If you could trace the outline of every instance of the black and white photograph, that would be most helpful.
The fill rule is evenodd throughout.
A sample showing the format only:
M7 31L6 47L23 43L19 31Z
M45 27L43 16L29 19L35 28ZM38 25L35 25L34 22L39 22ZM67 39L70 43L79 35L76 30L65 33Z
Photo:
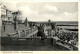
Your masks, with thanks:
M1 31L0 35L1 33L0 39L1 37L1 49L0 51L78 51L79 47L78 48L79 44L78 31L78 2L4 2L0 3L1 12L0 23L0 33Z

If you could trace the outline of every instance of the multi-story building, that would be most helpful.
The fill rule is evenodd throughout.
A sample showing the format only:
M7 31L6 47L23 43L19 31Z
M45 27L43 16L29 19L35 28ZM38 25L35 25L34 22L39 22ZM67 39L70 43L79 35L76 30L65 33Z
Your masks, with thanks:
M6 10L6 16L8 20L6 21L11 22L13 22L13 18L12 11L11 11L7 9Z
M13 22L13 18L12 11L11 11L8 9L7 8L5 5L1 4L1 16L2 22Z
M8 20L6 16L6 5L5 7L2 3L1 6L1 17L2 21L4 21Z

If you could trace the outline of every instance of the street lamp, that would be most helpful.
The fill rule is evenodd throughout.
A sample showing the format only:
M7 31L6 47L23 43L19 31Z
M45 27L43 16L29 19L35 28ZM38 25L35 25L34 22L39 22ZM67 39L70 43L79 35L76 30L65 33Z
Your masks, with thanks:
M18 23L17 18L18 12L14 12L13 14L12 12L13 16L14 25L14 29L15 31L18 27Z

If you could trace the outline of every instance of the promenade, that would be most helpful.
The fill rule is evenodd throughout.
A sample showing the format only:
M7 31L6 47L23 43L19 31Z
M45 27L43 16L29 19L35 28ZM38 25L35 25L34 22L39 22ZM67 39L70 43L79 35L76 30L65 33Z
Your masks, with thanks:
M17 31L26 30L24 29L29 29L29 27L28 27L23 24L18 24L18 29L16 30L14 30L14 25L12 24L6 24L5 27L5 32L3 27L2 25L1 34L2 37L6 35L6 34L13 33Z

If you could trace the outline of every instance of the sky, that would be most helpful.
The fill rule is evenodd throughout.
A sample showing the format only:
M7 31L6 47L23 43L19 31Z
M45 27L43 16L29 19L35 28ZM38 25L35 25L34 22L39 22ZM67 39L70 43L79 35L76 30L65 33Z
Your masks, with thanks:
M20 10L22 13L22 18L23 20L27 17L28 20L31 21L49 21L47 20L56 21L78 21L78 3L76 2L20 2L15 0L14 2L9 1L7 0L6 2L2 1L2 3L6 6L7 6L8 9L12 11L15 11Z

